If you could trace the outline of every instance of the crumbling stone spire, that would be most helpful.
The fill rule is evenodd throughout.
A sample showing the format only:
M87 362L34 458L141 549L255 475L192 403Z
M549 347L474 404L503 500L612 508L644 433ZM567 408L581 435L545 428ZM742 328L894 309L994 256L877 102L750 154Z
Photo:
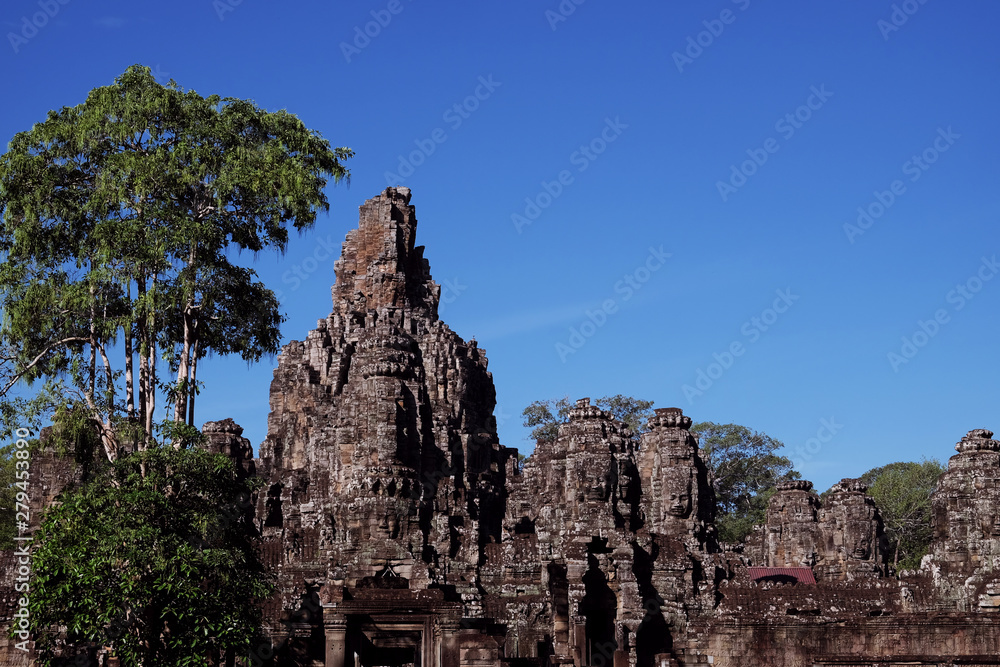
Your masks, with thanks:
M332 289L335 314L362 322L369 312L377 312L385 307L413 310L432 321L436 320L441 288L431 280L429 264L423 256L423 246L415 246L417 220L414 207L409 204L411 194L408 188L388 188L378 197L368 200L360 208L359 227L347 233L341 258L334 263L336 281Z

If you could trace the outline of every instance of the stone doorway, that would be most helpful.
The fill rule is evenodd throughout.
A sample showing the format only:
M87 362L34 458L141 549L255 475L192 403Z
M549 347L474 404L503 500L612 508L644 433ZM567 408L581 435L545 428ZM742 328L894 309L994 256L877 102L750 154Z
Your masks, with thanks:
M414 623L397 624L376 623L369 620L360 619L354 623L349 623L349 631L351 625L356 625L357 629L354 635L357 639L355 645L353 667L423 667L425 650L423 627L414 627L425 623L413 624Z
M412 647L376 647L372 650L367 651L357 656L357 667L421 667L420 658L420 652Z
M445 601L443 592L438 589L415 591L403 588L395 589L344 589L323 605L323 619L326 643L325 667L460 667L461 604L457 601ZM490 639L494 648L497 643Z

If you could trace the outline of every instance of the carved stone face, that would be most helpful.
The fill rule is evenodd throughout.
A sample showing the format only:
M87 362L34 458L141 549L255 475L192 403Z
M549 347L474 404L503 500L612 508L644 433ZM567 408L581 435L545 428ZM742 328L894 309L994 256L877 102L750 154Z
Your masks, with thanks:
M632 467L628 461L620 461L618 470L619 486L622 497L627 497L632 489L632 486L635 482Z
M390 512L387 518L388 531L388 535L393 538L397 537L399 533L399 519L398 515L394 512Z
M668 504L667 511L669 515L681 518L685 518L690 508L690 495L668 494Z
M676 475L669 475L665 482L665 501L664 506L668 515L679 518L686 518L689 514L691 510L691 499L690 478L687 474L682 477Z
M586 495L587 499L593 501L600 501L605 500L608 496L609 483L606 475L602 475L593 480L587 488Z

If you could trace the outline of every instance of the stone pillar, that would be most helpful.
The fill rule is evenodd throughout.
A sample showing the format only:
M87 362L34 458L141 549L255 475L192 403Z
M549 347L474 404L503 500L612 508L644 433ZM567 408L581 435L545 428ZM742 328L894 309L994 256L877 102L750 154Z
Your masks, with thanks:
M346 641L346 617L332 614L324 617L324 627L326 639L326 648L325 663L326 667L345 667Z
M441 631L440 626L431 616L425 617L423 630L421 634L421 663L420 667L441 667Z
M461 656L460 647L460 622L456 619L447 618L442 620L441 625L441 667L460 667Z
M576 665L582 665L587 664L587 647L586 643L587 639L586 634L585 618L581 616L572 616L571 621L570 641L571 643L571 654Z
M310 644L313 627L311 623L307 622L296 622L291 624L291 634L288 646L289 657L293 662L293 664L307 664L311 650Z

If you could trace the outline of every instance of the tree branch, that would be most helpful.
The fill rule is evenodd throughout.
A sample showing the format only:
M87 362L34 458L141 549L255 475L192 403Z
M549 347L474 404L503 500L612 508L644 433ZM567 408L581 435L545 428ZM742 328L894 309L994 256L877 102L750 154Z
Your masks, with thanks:
M69 337L58 341L49 345L24 367L15 373L12 378L0 392L0 396L4 396L14 385L16 385L27 372L36 365L48 354L59 346L72 342L90 342L90 337Z

